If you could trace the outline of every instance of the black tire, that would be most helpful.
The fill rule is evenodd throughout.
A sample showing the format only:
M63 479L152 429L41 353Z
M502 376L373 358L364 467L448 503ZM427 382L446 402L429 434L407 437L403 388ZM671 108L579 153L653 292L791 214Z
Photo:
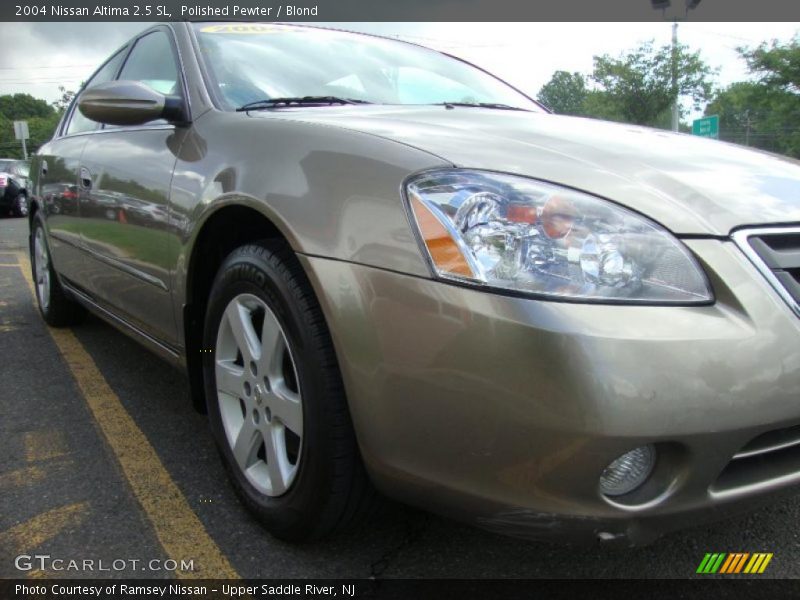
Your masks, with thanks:
M204 323L203 363L204 381L210 425L228 474L239 497L252 514L276 537L289 541L303 541L317 539L349 527L372 506L375 493L365 472L358 448L331 339L319 305L297 258L285 243L264 242L238 248L225 259L214 280ZM295 478L283 495L271 496L258 490L245 475L235 459L223 425L215 372L215 359L218 334L226 307L243 294L253 295L265 303L280 325L293 360L302 403L303 432ZM249 413L243 408L244 419Z
M27 217L29 210L29 205L27 195L24 193L19 193L15 199L13 205L13 214L17 217Z
M50 325L56 327L64 327L80 323L84 319L86 312L84 308L68 296L60 284L52 263L46 232L41 214L37 213L34 217L30 243L30 259L35 291L40 312L45 321ZM41 298L43 291L37 276L37 262L36 241L38 232L41 232L41 241L43 242L47 258L47 273L49 277L49 286L45 287L47 298Z

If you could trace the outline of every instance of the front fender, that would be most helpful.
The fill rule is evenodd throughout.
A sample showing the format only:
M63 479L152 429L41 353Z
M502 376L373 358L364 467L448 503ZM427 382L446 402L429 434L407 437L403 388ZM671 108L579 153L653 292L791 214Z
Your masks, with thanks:
M169 199L176 238L176 266L173 282L176 306L187 303L188 270L194 246L204 226L216 211L228 206L239 205L258 211L278 229L296 252L362 264L427 277L430 273L409 225L400 192L402 183L409 175L421 170L452 165L428 153L376 136L333 127L278 118L250 118L246 114L211 111L196 121L191 128L176 131L170 144L178 155Z

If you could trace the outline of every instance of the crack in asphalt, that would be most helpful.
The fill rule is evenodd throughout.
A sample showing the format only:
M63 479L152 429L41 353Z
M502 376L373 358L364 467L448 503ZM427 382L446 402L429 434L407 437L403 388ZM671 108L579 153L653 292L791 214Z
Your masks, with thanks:
M406 520L405 525L406 530L399 542L388 550L377 560L370 564L370 573L368 577L371 580L379 580L399 554L402 551L411 546L418 541L424 532L429 528L431 520L430 515L424 515L421 520Z

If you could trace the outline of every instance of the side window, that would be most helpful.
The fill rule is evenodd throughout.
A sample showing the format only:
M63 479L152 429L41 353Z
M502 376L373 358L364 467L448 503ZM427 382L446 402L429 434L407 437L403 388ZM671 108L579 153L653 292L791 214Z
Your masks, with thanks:
M124 65L119 77L120 80L130 80L140 82L165 95L180 95L180 90L178 70L169 38L165 32L158 30L146 35L137 41Z
M89 81L85 86L85 89L113 80L118 70L125 55L126 49L123 49L111 58L107 62ZM72 134L95 130L100 124L87 118L78 110L77 99L73 104L71 117L66 129L66 134Z

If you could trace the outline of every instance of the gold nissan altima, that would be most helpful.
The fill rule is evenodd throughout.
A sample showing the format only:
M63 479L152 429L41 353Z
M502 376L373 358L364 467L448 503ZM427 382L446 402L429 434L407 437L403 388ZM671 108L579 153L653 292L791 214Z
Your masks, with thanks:
M41 315L52 326L74 325L89 309L136 339L187 375L193 408L206 413L230 479L243 502L274 535L290 541L317 538L354 524L380 493L511 536L642 544L667 531L735 513L797 489L800 469L800 162L723 143L627 125L553 115L516 89L468 63L416 45L372 36L291 25L181 22L151 27L116 51L84 85L50 141L33 158L30 195L31 255Z

